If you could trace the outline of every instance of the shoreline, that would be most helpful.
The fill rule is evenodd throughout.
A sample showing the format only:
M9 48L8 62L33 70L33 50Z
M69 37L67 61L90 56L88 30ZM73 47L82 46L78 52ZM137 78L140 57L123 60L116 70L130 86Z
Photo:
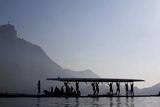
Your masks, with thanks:
M1 93L0 98L24 98L22 97L27 98L93 98L108 97L118 97L116 98L125 97L127 98L132 97L130 98L137 97L160 97L160 95L140 95L128 96L124 95L116 96L106 95L102 95L90 96L92 95L84 96L59 96L45 95L34 95L20 94L14 94L16 95L12 94L2 94Z

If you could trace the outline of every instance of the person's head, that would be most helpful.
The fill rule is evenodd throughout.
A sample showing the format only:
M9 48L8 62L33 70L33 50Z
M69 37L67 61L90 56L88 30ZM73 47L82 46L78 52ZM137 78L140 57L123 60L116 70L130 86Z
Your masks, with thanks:
M65 87L67 84L65 81L64 83Z

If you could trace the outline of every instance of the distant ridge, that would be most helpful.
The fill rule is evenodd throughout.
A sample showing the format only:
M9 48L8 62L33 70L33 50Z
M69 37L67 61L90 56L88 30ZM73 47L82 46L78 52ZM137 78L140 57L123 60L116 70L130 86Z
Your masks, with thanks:
M148 95L158 95L160 91L160 83L158 83L150 87L139 89L137 89L137 93L139 94Z

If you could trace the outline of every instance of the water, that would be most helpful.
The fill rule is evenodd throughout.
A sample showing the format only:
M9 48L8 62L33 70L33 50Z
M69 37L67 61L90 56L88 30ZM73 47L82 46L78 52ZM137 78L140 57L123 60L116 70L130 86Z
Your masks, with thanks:
M102 97L104 98L0 98L0 107L160 107L160 97L144 97L126 98L113 98L105 97L107 98Z

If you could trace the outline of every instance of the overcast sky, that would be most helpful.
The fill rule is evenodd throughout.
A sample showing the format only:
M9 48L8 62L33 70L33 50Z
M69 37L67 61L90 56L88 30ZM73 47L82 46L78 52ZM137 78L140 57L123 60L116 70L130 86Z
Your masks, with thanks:
M46 53L51 59L64 68L75 70L81 70L90 69L97 74L102 77L119 78L137 78L144 79L147 81L144 83L137 84L137 86L142 87L152 86L160 81L160 12L160 0L0 0L0 25L9 23L8 21L15 26L18 33L18 37L22 38L32 43L39 45Z

